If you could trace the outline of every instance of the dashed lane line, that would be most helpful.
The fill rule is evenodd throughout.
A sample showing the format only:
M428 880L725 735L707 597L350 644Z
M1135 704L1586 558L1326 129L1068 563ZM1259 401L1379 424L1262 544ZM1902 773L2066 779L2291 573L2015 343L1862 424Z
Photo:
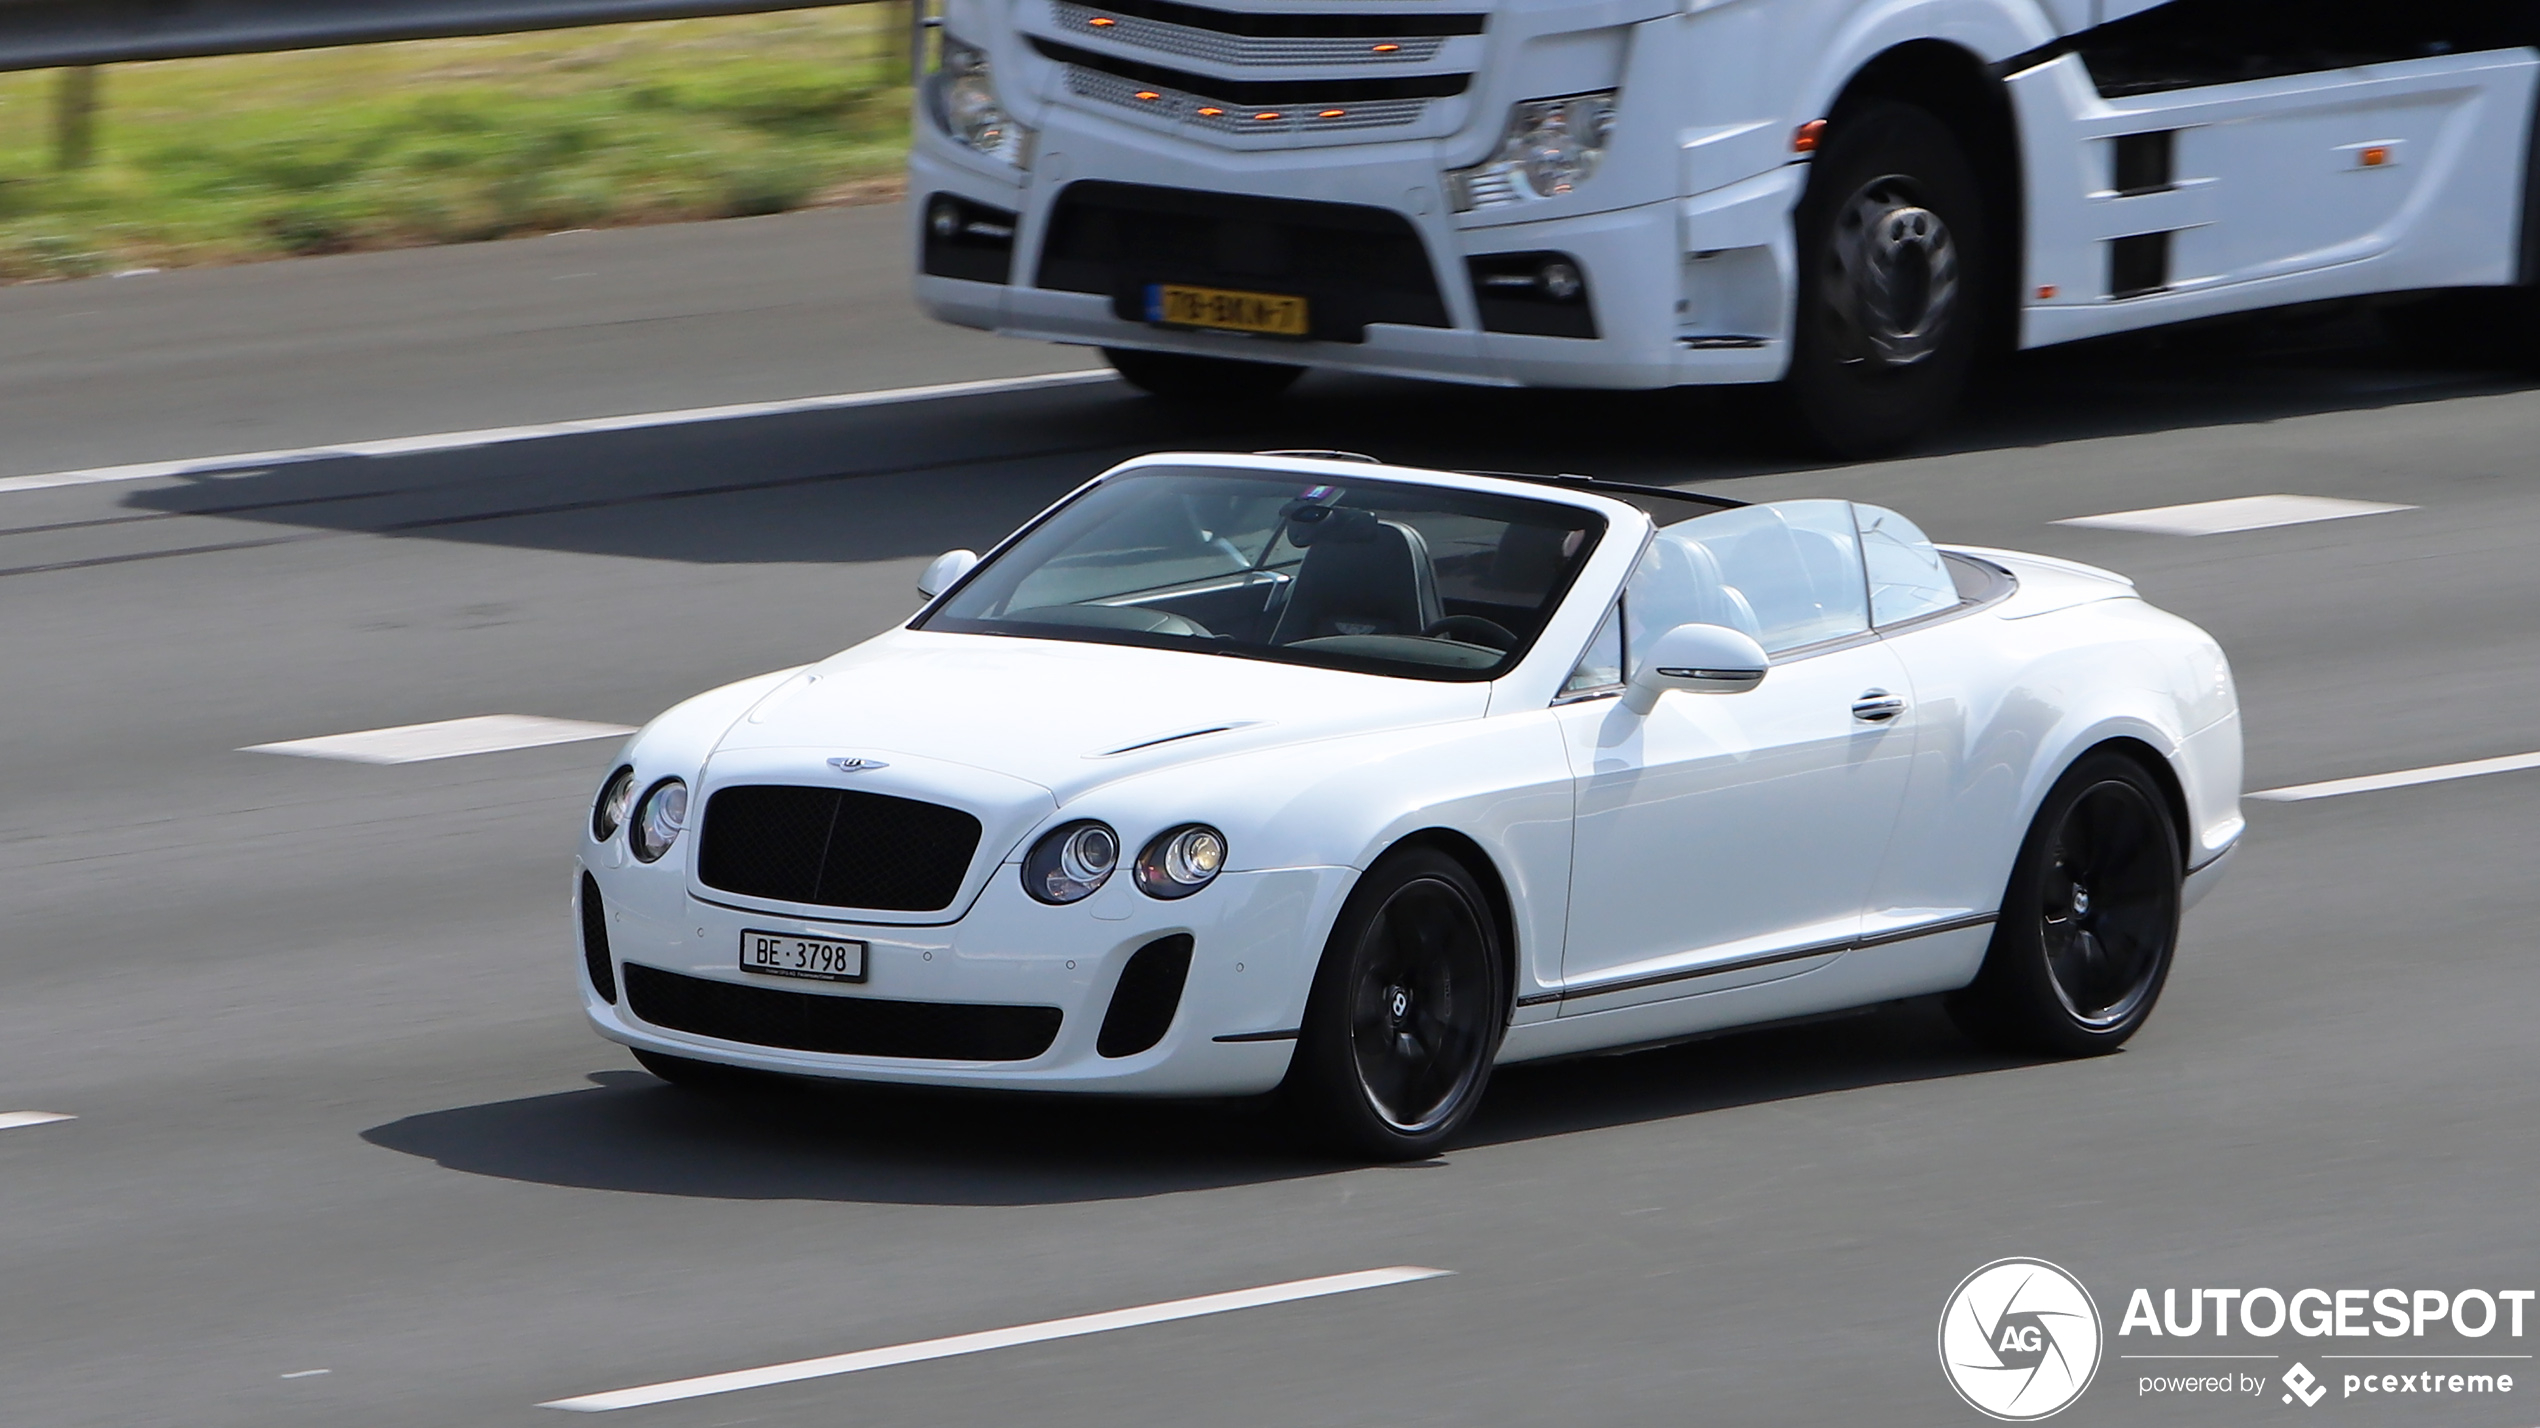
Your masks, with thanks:
M1011 1347L1206 1316L1441 1277L1453 1271L1413 1266L1396 1266L1285 1283L794 1362L556 1400L538 1406L577 1412L606 1412Z
M2296 802L2523 770L2540 769L2540 752L2528 753L2290 786L2249 793L2247 798L2280 802Z
M400 456L456 451L566 436L620 432L1091 384L1117 380L1108 369L940 384L432 434L312 447L132 464L0 478L0 494L65 487L194 476L247 475L286 465L333 459Z
M0 1130L40 1125L75 1120L75 1116L67 1114L36 1111L9 1111L0 1113Z
M401 764L617 737L635 732L630 726L519 715L488 715L246 746L242 751L377 764Z
M2418 509L2408 505L2278 493L2068 518L2053 523L2061 525L2174 535L2201 536L2341 519Z

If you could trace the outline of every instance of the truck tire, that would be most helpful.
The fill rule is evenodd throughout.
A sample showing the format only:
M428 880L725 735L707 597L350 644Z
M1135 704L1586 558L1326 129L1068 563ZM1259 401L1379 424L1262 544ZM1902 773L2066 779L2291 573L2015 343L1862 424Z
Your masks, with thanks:
M1962 393L1978 352L1991 255L1987 249L1988 218L1973 167L1950 129L1928 111L1906 104L1880 100L1840 114L1829 128L1796 217L1799 283L1792 366L1784 382L1785 401L1805 440L1829 454L1850 459L1886 455L1905 448L1946 420Z

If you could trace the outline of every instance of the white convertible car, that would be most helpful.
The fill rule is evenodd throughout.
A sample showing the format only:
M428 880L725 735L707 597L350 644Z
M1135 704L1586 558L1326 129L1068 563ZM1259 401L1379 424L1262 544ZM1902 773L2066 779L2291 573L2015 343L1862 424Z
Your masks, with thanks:
M951 551L927 569L914 618L834 657L699 695L637 733L599 793L580 846L581 990L593 1025L671 1082L732 1085L734 1071L976 1087L1199 1095L1281 1092L1335 1141L1373 1156L1425 1155L1470 1115L1495 1064L1643 1044L1941 992L1966 1030L1986 1042L2064 1056L2112 1049L2141 1027L2165 982L2181 920L2240 837L2241 730L2227 660L2203 631L2144 602L2122 576L2053 558L1935 546L1898 513L1838 499L1759 504L1580 480L1460 474L1284 453L1152 455L1103 473L981 558Z

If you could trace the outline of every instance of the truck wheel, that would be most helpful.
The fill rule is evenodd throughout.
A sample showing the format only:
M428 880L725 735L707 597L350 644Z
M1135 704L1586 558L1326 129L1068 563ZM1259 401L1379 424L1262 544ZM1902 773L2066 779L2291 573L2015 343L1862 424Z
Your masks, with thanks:
M1878 101L1843 115L1830 128L1797 214L1799 286L1792 366L1784 385L1789 406L1806 438L1836 456L1859 458L1893 453L1939 425L1957 403L1976 355L1990 255L1985 249L1986 215L1974 170L1949 129L1924 109Z
M1142 391L1173 402L1220 403L1266 400L1282 393L1305 372L1300 366L1131 349L1102 348L1102 354L1123 380Z
M2060 1057L2096 1055L2115 1050L2140 1028L2160 995L2172 962L2182 909L2181 837L2159 788L2140 764L2118 753L2097 751L2078 760L2049 792L2022 844L1984 965L1974 983L1948 1001L1951 1018L1972 1038L1995 1049Z

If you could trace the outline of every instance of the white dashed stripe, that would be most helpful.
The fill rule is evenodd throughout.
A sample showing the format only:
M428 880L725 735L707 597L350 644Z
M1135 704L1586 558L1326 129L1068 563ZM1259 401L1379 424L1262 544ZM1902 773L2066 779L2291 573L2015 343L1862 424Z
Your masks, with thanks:
M0 1130L40 1125L75 1120L75 1116L66 1114L35 1111L0 1112Z
M2296 802L2516 771L2540 769L2540 752L2529 753L2291 786L2250 793L2249 798L2268 801Z
M379 764L401 764L624 736L634 731L628 726L518 715L488 715L247 746L244 751Z
M2307 496L2278 494L2246 497L2069 518L2054 522L2060 525L2191 536L2210 535L2417 509L2407 505Z

